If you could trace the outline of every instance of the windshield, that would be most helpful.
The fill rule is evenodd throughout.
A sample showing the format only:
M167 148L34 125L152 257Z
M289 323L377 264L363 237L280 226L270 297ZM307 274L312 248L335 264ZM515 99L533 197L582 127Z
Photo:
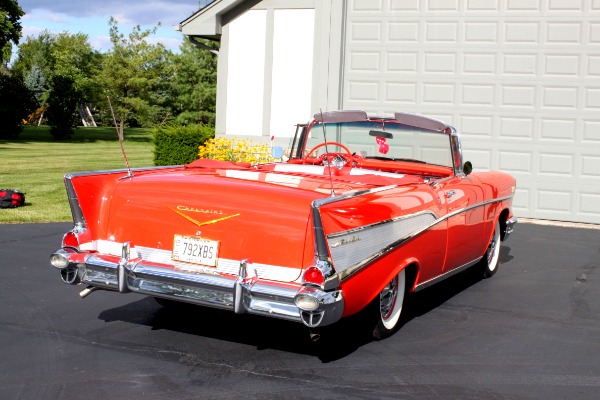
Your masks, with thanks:
M412 127L394 122L380 121L364 121L362 122L314 124L306 139L306 145L303 153L295 151L291 153L301 157L316 157L326 152L333 153L345 153L356 154L365 158L400 160L420 162L448 167L453 166L450 142L450 135ZM301 146L301 143L295 142L296 147ZM323 145L326 136L327 146Z

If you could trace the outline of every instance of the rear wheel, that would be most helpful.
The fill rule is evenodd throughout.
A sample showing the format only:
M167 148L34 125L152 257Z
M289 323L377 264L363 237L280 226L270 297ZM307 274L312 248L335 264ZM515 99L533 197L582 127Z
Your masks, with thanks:
M373 333L373 337L377 339L382 339L392 334L398 326L402 310L404 299L406 279L405 278L405 271L404 269L389 282L374 301L379 307L373 307L373 312L377 314L377 321Z
M501 229L500 224L498 221L495 226L494 232L485 254L479 263L479 267L482 273L483 278L488 278L492 276L497 272L499 264L499 256L501 243L501 239L500 235Z

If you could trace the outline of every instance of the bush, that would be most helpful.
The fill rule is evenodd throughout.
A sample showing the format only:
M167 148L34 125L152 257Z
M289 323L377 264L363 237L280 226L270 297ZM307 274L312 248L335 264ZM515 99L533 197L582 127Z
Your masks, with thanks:
M153 140L155 145L154 156L154 164L158 166L186 164L198 159L198 149L207 140L213 138L215 133L213 127L200 125L183 126L170 126L153 128Z
M66 76L57 75L52 78L51 87L48 98L49 107L46 114L48 123L51 127L51 133L55 138L60 140L70 138L74 133L74 128L78 125L79 117L77 111L78 106L82 98L82 93L76 89L74 80L70 77Z
M23 127L23 121L27 119L29 115L35 111L37 104L34 95L24 84L20 79L6 75L0 72L0 121L2 125L0 128L0 139L10 139L17 138Z

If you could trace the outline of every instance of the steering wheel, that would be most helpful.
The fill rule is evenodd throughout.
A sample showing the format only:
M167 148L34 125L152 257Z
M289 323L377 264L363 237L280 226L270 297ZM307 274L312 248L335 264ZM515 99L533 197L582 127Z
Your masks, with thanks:
M310 155L316 150L321 147L328 145L334 145L339 147L346 151L348 155L352 156L352 152L344 145L338 142L331 141L329 142L324 142L319 144L315 146L311 149L309 151L303 158L303 163L306 163ZM320 159L321 163L324 159Z

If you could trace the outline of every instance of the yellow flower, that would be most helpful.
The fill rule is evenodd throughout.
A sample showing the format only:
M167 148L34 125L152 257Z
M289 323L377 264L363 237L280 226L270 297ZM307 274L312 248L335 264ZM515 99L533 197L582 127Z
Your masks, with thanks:
M223 137L213 138L206 141L204 145L199 147L199 158L208 158L218 160L240 162L247 162L253 165L264 163L273 162L274 160L271 154L268 145L264 143L258 144L254 144L252 140L238 140L237 136L232 139Z

